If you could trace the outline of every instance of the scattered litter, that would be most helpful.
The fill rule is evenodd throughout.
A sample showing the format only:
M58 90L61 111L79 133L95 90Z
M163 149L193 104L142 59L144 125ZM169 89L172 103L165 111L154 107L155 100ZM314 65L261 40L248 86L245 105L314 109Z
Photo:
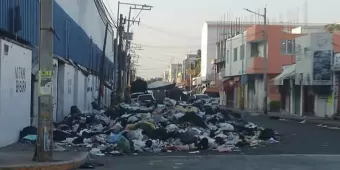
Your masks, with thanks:
M306 123L306 120L302 120L304 121L299 122L303 124L304 123Z
M79 109L75 106L71 107L70 115L60 122L55 124L54 134L53 138L56 150L65 150L69 147L79 147L88 148L91 155L97 156L131 154L136 155L141 152L168 152L183 151L194 154L199 153L203 150L210 150L220 152L238 152L244 147L249 146L253 147L268 143L278 143L277 133L272 129L260 127L253 123L246 121L241 113L236 112L220 106L213 100L199 100L186 102L165 98L163 104L159 103L149 104L146 106L136 103L130 104L122 103L113 108L105 110L95 110L91 113L80 113ZM36 128L31 126L23 129L20 135L20 141L34 143L36 140Z

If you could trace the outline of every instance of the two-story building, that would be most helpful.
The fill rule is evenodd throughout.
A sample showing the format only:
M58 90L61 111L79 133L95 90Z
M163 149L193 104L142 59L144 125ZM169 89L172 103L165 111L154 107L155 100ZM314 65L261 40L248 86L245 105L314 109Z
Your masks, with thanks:
M245 107L244 108L252 110L262 110L264 105L264 87L263 74L265 70L265 65L264 54L267 54L267 59L268 91L268 105L270 101L280 101L280 95L278 87L274 85L272 81L268 81L281 73L281 67L287 65L295 63L295 54L294 50L295 42L295 38L300 35L286 32L283 26L275 25L269 25L265 27L262 25L254 25L241 34L225 40L225 47L220 48L220 50L225 51L225 68L219 71L224 72L223 78L223 90L226 95L225 100L227 105L239 108Z

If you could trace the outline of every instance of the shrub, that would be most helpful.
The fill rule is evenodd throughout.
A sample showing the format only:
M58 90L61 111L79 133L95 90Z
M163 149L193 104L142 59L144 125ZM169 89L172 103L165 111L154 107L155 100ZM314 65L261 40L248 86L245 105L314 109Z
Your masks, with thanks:
M280 101L271 101L269 104L270 111L280 111L280 105L281 105Z

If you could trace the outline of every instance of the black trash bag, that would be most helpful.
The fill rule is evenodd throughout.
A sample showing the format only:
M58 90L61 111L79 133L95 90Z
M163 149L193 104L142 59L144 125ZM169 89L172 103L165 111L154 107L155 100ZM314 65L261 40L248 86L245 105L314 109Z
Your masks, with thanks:
M205 150L209 149L209 145L208 140L207 138L202 138L198 144L197 143L197 148L200 150Z
M60 142L66 140L66 138L72 137L72 136L71 134L64 131L58 130L54 130L53 133L53 140L56 142Z
M20 140L28 135L37 135L37 128L33 126L28 126L24 128L22 129L24 130L20 131L19 136L19 140Z
M75 116L81 114L81 112L78 108L78 107L74 105L75 106L71 106L70 110L70 114L71 116Z
M142 129L142 134L148 136L150 138L154 136L154 133L155 129L148 124L146 123L138 123L135 127L135 129Z
M275 133L273 129L267 128L265 129L260 132L259 139L264 140L269 140L270 138L274 138L275 140Z
M178 136L180 140L184 145L188 144L192 144L192 143L196 144L198 140L198 138L194 136L189 134L190 133L179 133Z
M188 112L190 113L187 113L183 116L178 119L179 124L180 123L183 123L188 122L193 124L193 125L205 128L207 128L207 126L204 121L202 117L198 116L197 114L193 112Z

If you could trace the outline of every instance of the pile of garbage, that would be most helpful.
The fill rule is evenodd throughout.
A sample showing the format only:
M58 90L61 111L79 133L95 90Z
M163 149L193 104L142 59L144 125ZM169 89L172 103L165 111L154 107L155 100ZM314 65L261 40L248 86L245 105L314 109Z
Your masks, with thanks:
M161 152L184 151L192 153L196 153L202 150L211 150L221 152L227 152L240 151L241 147L254 146L268 142L278 142L275 133L272 129L265 129L243 119L242 114L234 112L220 106L216 103L202 100L197 100L192 103L180 102L166 98L162 104L156 104L148 106L142 106L138 104L128 104L122 103L114 108L105 110L95 110L91 113L87 114L80 113L76 106L72 106L70 115L66 117L63 121L55 124L55 129L53 133L53 137L54 143L65 146L79 146L89 148L92 155L112 155L145 152ZM22 142L31 142L36 140L36 129L33 127L27 127L23 130L20 138Z

